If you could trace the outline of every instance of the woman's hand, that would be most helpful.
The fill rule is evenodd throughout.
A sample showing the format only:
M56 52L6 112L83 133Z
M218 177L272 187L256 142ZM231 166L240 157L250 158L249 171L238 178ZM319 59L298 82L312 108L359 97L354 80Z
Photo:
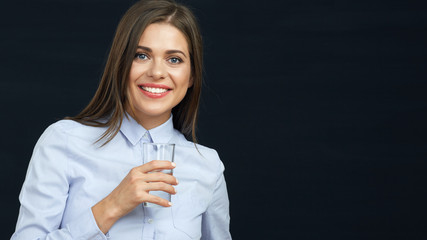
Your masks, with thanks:
M144 202L148 202L167 207L171 206L170 202L159 197L149 194L149 191L163 191L174 195L176 191L172 185L176 185L179 183L174 176L159 171L163 170L175 168L175 164L168 161L154 160L143 165L133 168L117 187L105 198L92 207L92 211L98 226L104 234L109 231L109 230L116 221L127 214L140 204Z

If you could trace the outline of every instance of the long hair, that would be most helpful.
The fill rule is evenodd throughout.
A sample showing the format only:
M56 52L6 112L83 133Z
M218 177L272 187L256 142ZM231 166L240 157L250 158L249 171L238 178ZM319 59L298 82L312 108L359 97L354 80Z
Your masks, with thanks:
M182 32L187 40L191 63L191 76L193 80L193 84L188 90L182 101L172 109L174 127L182 133L188 139L197 142L195 133L202 82L203 49L200 31L195 17L187 7L177 3L173 0L141 0L133 5L124 15L118 25L102 77L98 88L94 96L88 105L75 117L67 117L67 119L71 119L86 125L98 127L108 127L102 136L97 140L105 140L104 145L113 139L119 131L128 106L131 108L128 95L128 79L130 70L134 57L138 42L142 34L148 25L162 22L170 24Z

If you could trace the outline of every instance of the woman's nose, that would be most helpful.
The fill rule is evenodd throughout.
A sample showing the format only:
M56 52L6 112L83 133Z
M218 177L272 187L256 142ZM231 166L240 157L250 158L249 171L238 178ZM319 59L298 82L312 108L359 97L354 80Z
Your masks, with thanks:
M153 61L151 64L150 68L148 72L148 76L149 76L155 79L162 79L166 77L166 70L164 65L159 61Z

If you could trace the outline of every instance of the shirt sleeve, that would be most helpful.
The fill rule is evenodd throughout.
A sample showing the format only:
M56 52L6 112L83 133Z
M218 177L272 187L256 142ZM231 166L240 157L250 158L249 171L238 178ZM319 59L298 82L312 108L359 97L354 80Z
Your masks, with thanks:
M60 128L54 124L47 129L42 135L37 143L30 161L26 177L19 198L21 204L15 233L12 235L11 240L52 240L93 239L108 239L99 229L90 208L83 212L79 218L72 221L64 227L61 223L63 215L67 202L69 186L69 179L67 175L69 153L67 151L67 135Z
M229 229L230 218L229 213L229 201L227 191L226 184L223 172L224 170L224 165L220 161L220 174L217 180L215 188L213 193L213 197L206 211L203 215L202 224L202 240L226 240L231 239L231 235Z

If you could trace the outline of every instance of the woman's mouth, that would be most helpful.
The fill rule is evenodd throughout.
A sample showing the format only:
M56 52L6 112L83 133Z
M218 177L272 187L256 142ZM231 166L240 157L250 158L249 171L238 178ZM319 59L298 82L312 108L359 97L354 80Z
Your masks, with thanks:
M168 91L168 89L160 88L149 87L139 86L142 90L152 93L163 93L167 91Z
M165 96L169 93L171 89L168 86L156 84L143 84L137 86L140 88L142 93L146 96L152 98L160 98Z

